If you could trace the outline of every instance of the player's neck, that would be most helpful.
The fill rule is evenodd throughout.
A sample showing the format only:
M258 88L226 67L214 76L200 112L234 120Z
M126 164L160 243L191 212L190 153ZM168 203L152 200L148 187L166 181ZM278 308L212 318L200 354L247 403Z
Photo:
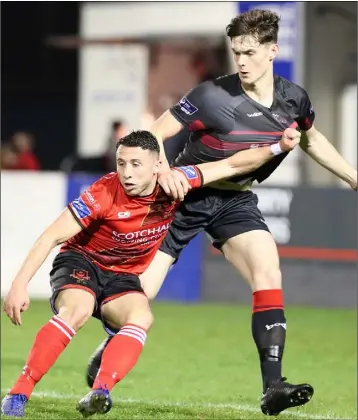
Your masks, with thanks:
M137 196L140 197L144 197L149 196L153 194L157 187L157 180L154 181Z
M272 105L274 94L274 77L273 72L267 72L266 74L253 84L246 84L242 83L242 87L246 94L255 101L259 103L264 106L269 107Z

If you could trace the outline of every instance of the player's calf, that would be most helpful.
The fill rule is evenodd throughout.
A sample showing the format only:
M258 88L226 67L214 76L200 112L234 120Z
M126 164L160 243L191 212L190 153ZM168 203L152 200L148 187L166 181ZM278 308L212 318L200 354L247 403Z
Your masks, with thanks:
M103 354L109 343L115 337L122 326L124 327L123 332L125 333L131 325L134 327L140 328L144 331L148 331L153 322L153 316L146 296L138 288L138 292L133 292L123 295L119 298L115 299L108 298L107 303L103 304L101 308L101 312L104 322L105 330L111 335L104 340L95 351L91 357L88 363L86 378L88 386L92 388L100 367L102 360Z
M105 388L110 390L114 387L116 383L123 379L135 365L141 353L147 337L147 332L153 323L153 318L148 301L144 294L140 293L130 293L113 300L105 304L102 308L102 315L107 325L119 331L108 343L103 352L99 373L94 382L92 389L101 389Z
M264 393L271 383L280 380L282 376L282 360L286 336L286 320L284 314L283 298L281 289L273 289L269 290L259 290L253 293L252 322L252 333L260 358Z
M53 309L60 315L55 315L38 331L22 372L19 378L9 392L9 396L16 395L24 396L28 401L33 391L35 386L54 364L59 356L65 349L75 335L77 330L84 321L83 314L93 311L94 303L94 298L89 293L82 290L65 290L59 294ZM72 314L74 316L68 316L69 322L66 319L66 315ZM10 402L17 399L10 399Z
M92 388L95 379L98 373L101 364L103 353L109 342L114 336L109 336L105 339L101 343L94 352L90 358L88 363L87 370L86 380L89 387L90 388Z
M3 413L19 413L23 412L26 403L30 397L35 386L53 365L59 356L64 350L70 342L76 332L73 328L60 318L55 316L38 331L22 372L22 373L3 401L2 406ZM21 415L11 414L6 414L9 415L21 417Z
M258 270L253 273L251 281L251 285L253 292L258 290L262 290L281 289L282 287L282 275L279 267L272 266L274 267L268 267L265 269Z

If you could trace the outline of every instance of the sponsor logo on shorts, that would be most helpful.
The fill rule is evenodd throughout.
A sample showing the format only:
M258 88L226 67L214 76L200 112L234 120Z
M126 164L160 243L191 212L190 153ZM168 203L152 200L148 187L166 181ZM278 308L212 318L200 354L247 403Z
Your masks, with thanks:
M313 112L313 106L311 105L309 109L309 114L312 114Z
M285 329L286 331L286 323L274 323L276 324L266 325L267 332L268 331L275 327L281 327Z
M69 276L73 278L78 282L81 283L84 283L91 279L90 278L88 271L79 269L74 269L73 273Z
M184 97L179 101L179 105L181 109L184 113L188 115L192 115L199 110L198 109L198 108L191 103L186 97Z
M131 215L132 214L128 211L124 211L126 212L118 212L117 215L118 219L126 219L130 217Z
M72 208L76 216L80 219L82 219L90 215L91 213L90 209L89 208L85 203L81 197L79 197L72 202Z
M193 166L183 166L175 168L180 170L183 172L184 172L188 179L194 179L198 178L198 176L197 172Z

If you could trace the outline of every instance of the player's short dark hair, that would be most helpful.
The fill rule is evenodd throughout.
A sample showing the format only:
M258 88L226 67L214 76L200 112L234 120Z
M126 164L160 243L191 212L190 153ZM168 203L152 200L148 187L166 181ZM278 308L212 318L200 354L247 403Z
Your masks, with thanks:
M144 130L138 130L133 132L121 138L116 144L116 151L119 146L132 147L139 147L145 150L149 150L155 153L160 154L160 147L158 141L154 135L148 131Z
M252 36L256 37L260 44L271 43L277 43L280 17L276 13L269 10L258 9L254 9L247 12L243 13L232 19L230 23L226 28L227 36L231 39L238 36Z

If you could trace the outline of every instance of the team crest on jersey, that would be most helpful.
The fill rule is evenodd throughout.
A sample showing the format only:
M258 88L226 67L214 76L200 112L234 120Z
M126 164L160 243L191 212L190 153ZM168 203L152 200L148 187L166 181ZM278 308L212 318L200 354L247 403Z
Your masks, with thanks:
M73 273L69 276L73 278L78 282L81 283L84 283L91 279L90 278L88 271L79 269L74 269Z
M150 224L158 223L164 220L166 220L172 217L174 213L175 209L175 201L168 200L168 196L162 201L157 199L157 201L149 206L149 210L142 223L142 227L147 225Z

